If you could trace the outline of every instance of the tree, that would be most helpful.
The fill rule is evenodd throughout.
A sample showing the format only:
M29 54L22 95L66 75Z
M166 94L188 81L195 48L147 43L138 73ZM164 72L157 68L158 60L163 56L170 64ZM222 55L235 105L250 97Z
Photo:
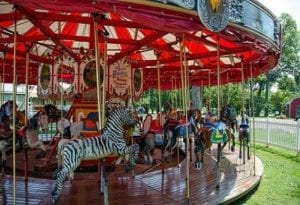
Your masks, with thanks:
M282 49L281 58L277 68L267 73L266 76L265 103L264 101L265 107L265 116L268 116L269 114L269 91L273 84L271 82L276 83L280 77L290 74L295 75L296 72L298 75L300 70L299 65L300 57L299 59L300 38L299 33L297 30L297 26L296 22L290 15L286 13L282 13L279 18L282 28ZM297 79L300 79L299 75Z

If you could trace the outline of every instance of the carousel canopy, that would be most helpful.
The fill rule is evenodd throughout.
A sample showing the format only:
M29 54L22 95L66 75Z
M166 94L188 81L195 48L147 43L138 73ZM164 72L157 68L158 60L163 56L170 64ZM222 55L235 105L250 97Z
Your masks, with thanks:
M239 82L251 76L255 77L274 68L278 62L280 55L280 26L272 13L262 5L255 1L245 0L231 0L229 5L221 5L225 1L197 0L193 1L173 0L164 1L156 0L79 0L75 1L63 0L9 0L0 2L0 71L2 82L13 83L13 66L16 61L16 68L17 84L25 84L26 68L26 61L29 65L28 84L36 85L38 80L38 69L41 64L54 65L56 57L64 54L79 64L84 54L95 49L95 32L99 37L98 45L100 53L106 52L108 66L124 58L130 63L132 69L141 68L143 75L143 86L145 90L158 87L158 74L160 78L161 89L173 89L181 87L182 72L183 67L187 67L189 85L199 86L216 85L217 81L218 69L222 84ZM215 24L222 20L218 14L219 10L225 11L228 18L228 23L224 29L216 32L208 28L204 20L215 19ZM206 4L210 7L202 7ZM206 14L203 18L202 14Z

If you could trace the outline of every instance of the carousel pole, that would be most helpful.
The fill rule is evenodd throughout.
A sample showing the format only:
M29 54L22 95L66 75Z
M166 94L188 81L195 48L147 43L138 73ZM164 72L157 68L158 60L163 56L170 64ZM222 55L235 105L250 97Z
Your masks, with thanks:
M0 100L1 106L3 103L3 95L4 95L3 90L3 86L4 82L3 79L3 75L1 75L0 78L0 84L1 82L0 89ZM4 70L5 62L4 63L4 58L3 56L2 69L3 70Z
M26 71L25 82L26 85L25 90L25 125L27 124L28 108L28 83L29 65L29 48L27 48L26 51L26 68L25 73ZM24 180L27 181L28 181L28 150L26 147L24 150L25 159L24 162Z
M217 35L217 114L219 120L220 118L220 83L220 51L219 38ZM217 185L216 183L216 188L219 189L220 183L220 177L221 173L220 169L221 153L221 143L218 143L218 147L217 164L217 168L216 179Z
M242 60L241 65L241 91L242 95L241 96L241 108L242 114L241 112L242 116L241 117L243 118L245 114L246 110L245 111L244 96L244 91L243 87L244 81L244 64ZM242 143L243 155L243 164L245 164L245 142L244 140L241 142L239 143Z
M181 76L181 91L182 109L184 106L184 88L183 90L184 84L183 86L184 82L183 81L184 77L184 73L183 60L183 39L181 39L180 42L180 60L181 64L180 62Z
M252 133L253 137L253 156L254 154L253 158L254 162L253 160L254 172L254 176L256 176L256 142L255 125L255 120L253 108L254 106L254 102L252 86L253 84L253 71L252 62L250 62L250 81L251 87L250 85L251 100L250 98L251 102L251 107L252 121L252 125L253 129Z
M175 102L175 107L178 107L178 96L179 98L178 94L177 90L178 92L177 83L177 78L175 75L174 80L176 93L175 96L175 100L176 104Z
M104 122L104 114L100 113L101 107L104 112L105 103L104 105L105 99L105 79L106 65L107 67L106 61L107 63L106 56L106 47L104 52L105 56L104 63L105 61L105 66L103 70L103 87L102 94L101 96L100 78L100 70L99 72L100 66L100 59L99 46L98 25L98 17L95 13L93 16L94 24L94 32L95 52L96 70L97 90L97 104L98 114L99 130L102 131L102 127ZM105 161L101 166L101 175L100 179L101 187L101 191L104 195L104 204L107 205L109 204L108 195L108 191L105 166ZM105 41L105 48L106 46L106 39ZM99 161L98 166L99 168L99 165L100 161ZM102 103L102 107L101 106L101 102Z
M16 120L16 108L15 110L16 104L16 86L17 82L16 71L16 60L17 34L17 18L16 20L17 12L16 8L15 10L14 29L14 39L13 58L13 124L13 128L15 128ZM13 205L17 204L16 203L16 145L15 147L16 141L16 131L17 130L13 129Z
M27 124L28 108L28 101L29 85L28 87L29 79L29 56L30 48L28 48L26 54L26 67L25 74L26 72L25 81L25 85L26 83L25 90L25 125Z
M160 113L161 111L161 89L160 72L160 63L159 59L160 55L157 51L156 53L157 61L157 68L158 84L158 93L159 107L159 111ZM161 151L161 166L162 174L164 174L164 167L163 150L165 148L162 148ZM161 112L159 115L159 123L160 127L164 126L162 124L162 117Z
M208 108L206 112L208 112L206 114L207 116L209 111L210 113L211 105L211 74L209 69L208 74L208 83L209 85L208 90L209 94L208 99L209 97L208 105L207 106Z
M104 62L103 75L103 81L102 85L103 83L102 89L103 87L102 94L102 110L104 113L105 109L106 92L106 72L108 67L107 50L107 39L108 38L104 37L104 45L103 58ZM105 119L105 115L103 114L101 115L102 119L101 124L101 130L104 125ZM99 74L96 75L100 78Z
M160 73L160 62L159 57L160 59L160 55L157 51L156 53L157 61L157 68L158 84L158 97L159 105L159 109L158 113L162 112L161 111L161 88ZM164 126L160 123L162 123L161 113L159 116L159 120L160 126Z
M2 91L2 87L3 81L2 80L2 76L0 76L0 102L2 106L3 103L2 98L3 92Z
M188 82L187 84L188 76L188 72L186 56L186 50L183 43L185 39L185 37L184 32L182 36L182 40L180 43L180 53L183 58L181 58L181 65L182 69L183 85L183 106L185 113L186 122L188 121L187 116L188 98ZM186 134L185 132L186 144L186 197L188 201L190 198L190 183L189 168L190 164L189 155L189 142L188 131L188 127L187 123L186 124Z
M2 93L3 93L1 97L1 104L3 104L5 99L4 100L5 85L5 65L6 67L5 62L3 58L3 63L2 78L2 86L1 84L2 88ZM5 57L5 52L3 57L4 59Z
M227 88L226 86L227 90L227 104L231 103L230 102L230 98L229 89L229 75L227 71Z

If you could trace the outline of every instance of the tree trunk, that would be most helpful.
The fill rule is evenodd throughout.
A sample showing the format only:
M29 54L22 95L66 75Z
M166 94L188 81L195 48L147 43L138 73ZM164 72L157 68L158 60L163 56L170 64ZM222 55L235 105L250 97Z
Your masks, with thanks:
M255 103L255 116L258 117L262 109L262 107L261 103ZM257 99L261 99L261 96L263 84L261 83L259 83L259 87L257 95Z
M267 73L266 76L267 77L265 91L265 110L264 117L268 117L269 115L269 104L268 100L269 94L269 73Z

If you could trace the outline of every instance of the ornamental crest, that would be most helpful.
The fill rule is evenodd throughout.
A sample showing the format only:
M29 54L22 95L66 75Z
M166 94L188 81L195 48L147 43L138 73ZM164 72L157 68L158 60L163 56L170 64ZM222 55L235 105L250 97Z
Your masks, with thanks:
M229 21L230 9L230 5L231 0L198 0L197 11L198 9L198 14L202 23L205 27L211 31L216 32L218 32L224 29L227 25Z

